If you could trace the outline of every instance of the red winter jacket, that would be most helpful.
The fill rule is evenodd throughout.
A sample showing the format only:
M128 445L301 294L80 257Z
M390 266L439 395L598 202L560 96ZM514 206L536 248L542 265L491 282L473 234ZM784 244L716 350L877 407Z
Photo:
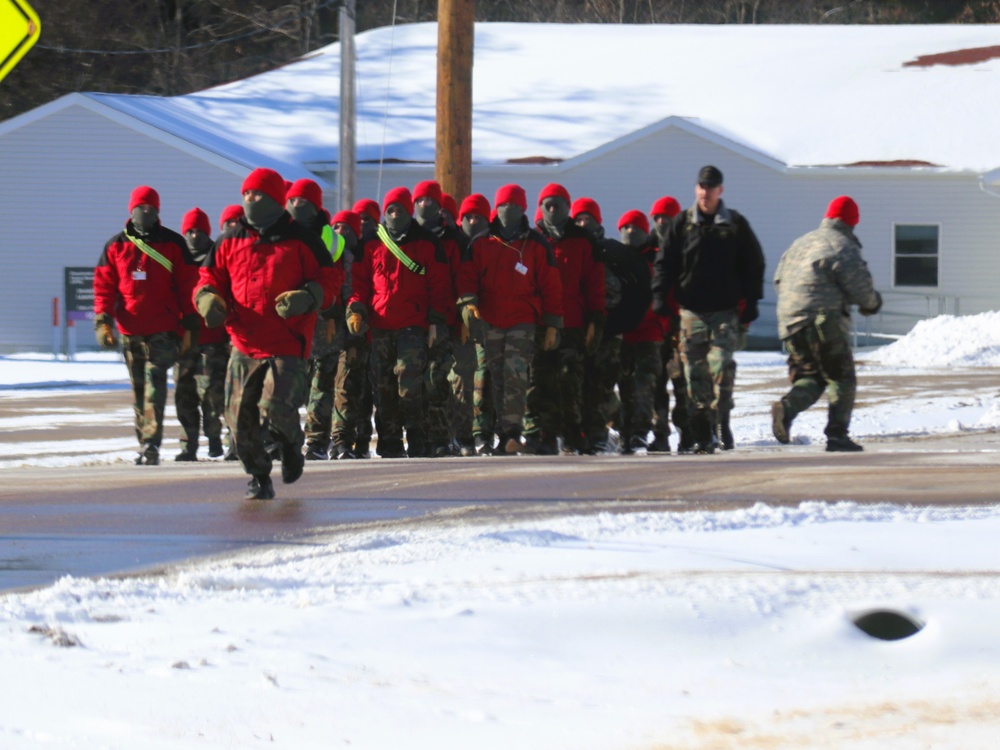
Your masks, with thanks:
M422 227L414 220L396 243L406 256L426 269L424 275L409 269L377 238L366 243L361 260L352 264L352 295L348 305L349 310L363 312L371 329L398 330L414 326L426 328L431 324L446 325L448 307L455 305L449 266L443 247L434 234Z
M623 341L630 344L646 342L661 342L665 340L672 328L672 317L664 317L654 313L651 304L639 325L633 330L623 334ZM651 275L653 270L653 263L658 248L652 245L648 245L641 250L641 256L648 261ZM668 303L674 311L675 315L679 313L676 303L671 295Z
M548 241L553 247L562 285L564 324L567 329L582 328L596 317L606 317L604 269L598 259L600 251L591 233L571 222L567 222L564 235L560 240L549 236ZM540 230L545 226L539 225Z
M317 282L323 290L322 309L332 305L341 281L334 268L331 256L320 238L312 231L293 222L287 212L262 234L243 219L239 225L223 233L201 268L195 298L204 290L219 294L226 302L228 309L226 327L236 348L248 356L259 359L275 356L309 357L317 312L285 318L276 313L275 302L279 294L303 288L308 282Z
M492 326L505 329L520 324L539 324L559 328L563 326L563 297L561 283L552 248L542 234L529 228L525 220L521 234L508 242L498 236L499 222L494 220L490 232L473 239L469 261L461 263L458 280L459 298L476 304L483 319ZM518 269L519 263L525 269L523 274Z
M173 265L171 270L145 254L125 236L140 237L129 220L124 231L117 234L106 243L94 274L94 316L108 315L114 318L122 335L145 336L166 332L183 333L182 317L196 315L191 293L198 277L198 267L188 251L185 240L181 235L158 224L150 234L140 238Z

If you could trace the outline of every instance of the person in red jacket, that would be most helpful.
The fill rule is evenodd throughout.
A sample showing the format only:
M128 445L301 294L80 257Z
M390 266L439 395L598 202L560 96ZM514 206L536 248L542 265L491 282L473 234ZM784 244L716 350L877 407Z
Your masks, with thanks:
M429 349L425 383L426 431L430 457L446 457L459 452L458 441L459 435L453 428L452 414L459 409L451 385L454 367L460 359L470 378L474 371L474 344L463 343L459 334L461 324L456 306L452 304L446 310L447 325L439 334L433 347ZM425 229L433 233L440 242L448 261L451 299L457 299L456 281L459 265L467 252L468 244L464 235L458 230L453 219L446 219L443 210L444 195L439 183L429 180L418 183L413 189L414 219ZM471 401L463 413L467 418L460 427L467 455L472 444L472 406Z
M202 428L208 441L209 457L223 456L221 433L224 408L224 384L228 355L228 339L223 328L209 329L199 317L201 325L195 342L185 353L179 356L174 370L175 402L177 416L182 428L180 443L181 451L175 457L175 461L197 461L199 432ZM213 245L210 222L206 213L196 206L186 213L182 219L181 230L192 258L200 266Z
M642 320L636 328L623 334L621 348L621 371L618 383L622 415L620 436L624 454L645 454L648 449L648 438L652 425L657 378L663 369L662 344L669 330L669 320L653 313L651 301ZM631 209L621 216L618 225L622 243L641 256L651 270L656 248L649 243L649 222L644 213Z
M228 363L226 415L238 456L250 479L245 499L272 499L275 493L270 476L272 461L265 448L261 419L266 416L270 435L281 447L282 481L294 483L302 474L304 436L298 414L308 391L308 363L317 311L328 307L336 300L338 280L330 254L316 234L294 221L284 208L286 191L282 177L271 169L257 168L242 183L244 218L237 227L225 231L203 264L194 296L197 308L210 329L225 324L234 346Z
M563 323L562 289L553 251L542 234L530 227L525 216L527 205L525 192L519 185L507 184L498 189L495 199L497 217L490 224L489 233L473 238L470 258L460 266L459 296L464 322L483 348L485 365L489 373L496 413L497 451L508 455L522 452L521 435L529 378L528 369L535 355L536 330L540 330L541 348L554 353ZM483 453L491 453L492 446L484 446Z
M108 240L95 269L94 282L95 331L98 343L103 349L116 349L118 344L114 328L115 322L122 336L123 349L132 387L136 434L140 447L136 464L158 465L163 431L163 419L167 394L167 374L180 353L191 347L200 324L191 301L191 291L197 279L198 269L181 235L162 226L159 220L160 197L150 186L141 186L132 191L129 203L130 218L124 229Z
M664 319L666 323L661 350L662 367L658 374L654 393L653 440L648 446L648 452L670 452L671 421L678 432L678 453L690 453L694 447L693 437L688 429L687 394L687 385L679 349L679 307L671 296L669 303L672 314ZM682 210L676 198L666 195L657 199L650 208L651 231L649 239L649 257L654 259L660 243L666 235L672 221ZM674 408L670 409L670 392L667 385L673 388Z
M447 257L437 237L413 220L414 205L410 191L404 187L395 187L387 193L383 202L383 223L378 230L378 237L365 245L362 258L352 265L352 294L348 305L347 328L350 333L360 335L368 325L372 334L370 364L379 434L377 451L382 458L420 457L426 455L426 437L423 414L423 380L427 365L427 353L440 333L445 335L447 309L454 305ZM407 444L405 451L403 445L404 428Z
M585 354L595 352L600 343L606 316L604 271L599 260L601 253L598 243L590 232L570 221L571 197L564 186L553 183L543 187L538 199L543 221L537 227L553 247L562 287L564 324L560 345L554 354L545 352L543 346L537 346L532 367L525 420L526 450L531 453L551 455L557 452L557 436L562 435L566 451L582 453L588 449L582 430L582 409Z

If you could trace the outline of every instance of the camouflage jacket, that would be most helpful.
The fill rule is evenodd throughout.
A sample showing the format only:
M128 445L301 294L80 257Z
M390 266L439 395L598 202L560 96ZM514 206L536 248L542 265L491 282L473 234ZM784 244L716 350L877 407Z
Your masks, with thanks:
M878 309L882 301L874 289L871 275L861 255L861 244L850 227L839 219L824 219L819 228L798 238L781 258L773 280L777 295L777 317L779 338L785 339L808 325L820 315L839 315L845 328L849 328L849 307L855 304L866 310Z

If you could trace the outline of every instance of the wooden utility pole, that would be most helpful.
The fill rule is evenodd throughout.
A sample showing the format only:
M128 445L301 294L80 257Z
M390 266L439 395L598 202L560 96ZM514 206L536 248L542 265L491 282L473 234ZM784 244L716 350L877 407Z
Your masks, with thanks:
M344 0L339 13L339 35L341 47L341 62L339 126L338 202L341 210L351 210L355 199L356 179L356 145L355 132L356 116L355 93L355 0Z
M472 176L472 81L475 4L474 0L438 0L438 50L436 112L436 159L435 178L445 191L460 201L471 192Z

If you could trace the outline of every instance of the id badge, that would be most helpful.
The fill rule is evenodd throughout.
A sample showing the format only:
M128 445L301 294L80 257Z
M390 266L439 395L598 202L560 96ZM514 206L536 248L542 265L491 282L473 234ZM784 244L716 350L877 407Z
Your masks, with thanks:
M527 274L528 268L519 261L515 266L515 270L522 275Z
M137 270L133 272L133 279L138 281L139 280L146 280L146 272Z

